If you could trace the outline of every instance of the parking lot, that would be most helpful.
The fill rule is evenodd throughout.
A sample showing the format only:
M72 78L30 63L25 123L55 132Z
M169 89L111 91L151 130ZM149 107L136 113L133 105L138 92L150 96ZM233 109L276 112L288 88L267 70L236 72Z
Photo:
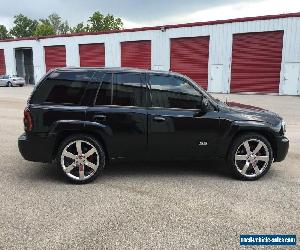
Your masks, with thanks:
M17 138L23 131L22 117L27 98L32 91L31 87L11 88L0 87L0 171L0 249L46 248L51 249L71 248L78 249L154 248L173 249L239 249L239 234L296 234L300 236L300 97L252 95L217 95L220 99L245 103L266 108L278 113L285 118L287 125L287 136L290 140L290 149L286 161L279 163L275 163L269 173L259 181L245 182L235 180L225 171L223 162L177 163L125 163L113 164L106 169L102 177L87 185L74 185L66 183L59 175L52 165L28 162L22 159L17 146Z

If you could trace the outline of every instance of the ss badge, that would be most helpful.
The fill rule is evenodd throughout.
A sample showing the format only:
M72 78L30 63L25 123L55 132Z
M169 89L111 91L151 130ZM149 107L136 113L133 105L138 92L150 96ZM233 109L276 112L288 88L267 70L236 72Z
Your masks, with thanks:
M208 144L208 143L204 141L200 141L198 145L199 146L207 146Z

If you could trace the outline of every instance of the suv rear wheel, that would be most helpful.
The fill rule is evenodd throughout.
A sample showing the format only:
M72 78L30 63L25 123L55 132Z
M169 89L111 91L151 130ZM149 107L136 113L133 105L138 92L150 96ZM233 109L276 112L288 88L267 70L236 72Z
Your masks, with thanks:
M272 163L273 157L273 153L272 148L269 142L266 138L261 135L255 133L251 133L242 135L235 139L231 147L228 158L229 162L229 166L234 176L239 179L246 180L254 180L258 179L268 172Z
M62 142L59 148L57 158L57 163L59 168L64 176L70 181L74 183L82 184L90 182L96 178L103 169L105 165L105 154L102 146L93 137L86 135L75 135L69 137Z

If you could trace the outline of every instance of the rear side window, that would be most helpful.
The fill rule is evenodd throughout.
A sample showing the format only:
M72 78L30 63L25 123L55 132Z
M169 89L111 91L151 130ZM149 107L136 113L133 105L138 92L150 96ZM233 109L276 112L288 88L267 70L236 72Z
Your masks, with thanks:
M31 99L30 103L37 104L47 103L56 104L66 104L75 105L80 104L82 98L86 87L91 77L92 72L53 72L37 88Z
M112 75L111 73L107 73L104 77L101 84L97 97L95 105L111 105L112 101Z
M113 98L113 103L114 105L125 106L143 106L143 91L141 83L141 75L138 73L119 73L114 75Z
M95 105L107 105L130 106L144 106L145 100L145 96L146 90L142 87L141 78L141 74L137 73L117 73L113 74L109 73L110 74L106 74L101 84L97 97Z

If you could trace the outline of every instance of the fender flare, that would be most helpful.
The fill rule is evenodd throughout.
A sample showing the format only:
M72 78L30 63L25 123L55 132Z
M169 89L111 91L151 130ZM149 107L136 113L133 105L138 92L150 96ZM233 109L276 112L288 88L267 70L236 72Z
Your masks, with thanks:
M219 157L224 158L226 158L231 144L233 143L233 141L236 137L237 136L242 133L252 132L261 134L267 138L275 151L277 150L276 148L275 135L276 131L272 129L268 123L262 121L248 120L236 120L238 121L233 121L230 127L226 133L224 134L221 145L219 148L218 153Z
M110 156L110 137L112 136L112 132L110 128L102 124L96 122L76 120L57 120L53 125L50 131L48 136L49 140L52 140L54 145L53 156L55 156L58 147L62 140L67 136L78 133L85 133L95 137L100 143L104 144L105 149L108 157Z

